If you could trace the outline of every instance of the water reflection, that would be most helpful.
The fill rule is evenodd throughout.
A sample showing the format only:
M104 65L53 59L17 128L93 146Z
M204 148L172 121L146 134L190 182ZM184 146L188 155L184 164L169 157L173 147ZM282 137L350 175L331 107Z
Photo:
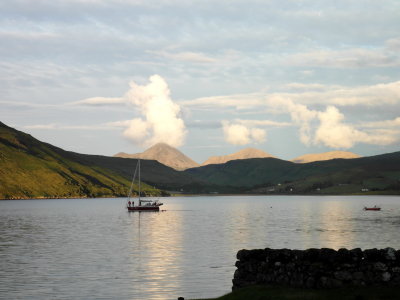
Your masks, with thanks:
M321 204L321 235L320 240L324 242L324 247L332 248L337 249L348 246L353 244L354 239L353 222L342 222L353 212L348 210L352 208L346 207L345 202L339 201L327 201L322 203Z
M165 199L165 212L125 212L125 199L99 199L12 201L0 202L0 296L6 299L175 299L180 296L187 298L206 298L219 296L230 291L236 254L239 249L269 248L283 248L304 249L312 247L383 248L389 246L400 249L400 217L400 197L253 197L186 197ZM364 212L362 206L380 204L384 209L380 212Z
M131 273L133 278L138 279L132 283L135 285L135 296L142 299L167 299L167 294L176 293L181 289L179 285L182 281L181 274L179 271L182 267L182 236L183 232L182 223L182 219L176 217L176 212L173 211L159 212L139 212L129 213L129 216L132 220L132 226L129 232L129 236L131 252L131 258L133 262Z

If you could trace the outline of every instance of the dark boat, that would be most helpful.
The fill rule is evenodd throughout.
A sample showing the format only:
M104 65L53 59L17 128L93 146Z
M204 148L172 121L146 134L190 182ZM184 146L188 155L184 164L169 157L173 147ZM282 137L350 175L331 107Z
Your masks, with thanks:
M127 204L126 207L129 212L140 211L159 211L160 207L160 206L164 204L158 201L160 200L145 200L141 199L141 194L140 165L140 159L138 159L138 163L136 167L135 173L133 177L127 200ZM133 199L131 202L131 197L133 185L136 175L137 170L138 172L138 181L139 185L138 194L137 204L135 207L135 202Z
M379 211L382 209L379 207L375 206L373 207L364 207L364 210L369 211Z

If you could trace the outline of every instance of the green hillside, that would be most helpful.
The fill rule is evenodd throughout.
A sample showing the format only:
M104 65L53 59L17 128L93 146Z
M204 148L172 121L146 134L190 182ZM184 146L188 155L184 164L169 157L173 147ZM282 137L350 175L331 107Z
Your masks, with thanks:
M78 155L39 141L27 134L18 131L7 126L0 122L0 199L38 198L75 197L95 197L118 196L126 196L132 174L128 176L109 169L104 166L92 164L83 164L73 157ZM143 189L145 194L154 195L160 195L162 191L145 185ZM135 169L132 163L132 170Z
M215 193L308 194L352 194L363 193L400 194L400 152L354 159L338 159L302 164L271 158L246 159L230 161L224 164L209 165L182 171L177 171L153 160L142 160L141 177L144 184L143 193L147 195L165 195L167 191L189 193ZM0 122L0 199L75 197L95 197L126 196L137 163L136 159L81 154L64 150L46 143L41 142L29 135L9 127Z
M204 192L211 188L214 184L210 184L189 174L186 174L182 172L166 166L154 160L145 160L141 159L141 179L146 183L159 189L175 191L192 192ZM137 159L111 157L96 155L88 155L71 152L67 152L63 156L82 165L94 167L99 167L107 169L123 177L132 178L137 163Z
M219 185L229 185L236 188L240 187L242 191L258 193L284 193L307 194L319 193L334 194L375 193L400 194L400 152L354 159L338 159L302 164L298 164L273 158L262 158L231 161L225 164L210 165L186 170L185 172L200 179Z

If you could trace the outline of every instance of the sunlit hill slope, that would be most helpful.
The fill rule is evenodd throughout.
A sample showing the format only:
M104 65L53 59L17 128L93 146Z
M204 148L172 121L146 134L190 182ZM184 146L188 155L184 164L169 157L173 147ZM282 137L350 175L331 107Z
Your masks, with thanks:
M243 160L236 160L221 164L209 165L184 171L207 182L212 182L217 185L230 185L247 192L255 193L278 194L348 194L367 193L400 194L400 152L353 159L335 159L301 164L272 158L259 158Z
M87 155L66 151L38 140L29 135L11 128L0 122L0 199L74 197L91 197L126 196L137 161L94 155ZM156 182L160 186L174 187L176 182L181 186L186 184L192 185L191 176L186 176L155 161L142 161L142 179L151 185L144 185L142 190L145 195L163 195L162 191L153 187ZM137 186L133 185L135 191Z
M142 160L141 178L144 183L143 193L147 195L163 195L173 192L196 194L201 193L220 193L295 194L358 194L362 193L391 194L400 194L400 151L376 156L348 159L336 159L307 163L296 163L269 157L265 158L239 159L220 164L214 164L178 171L153 160ZM137 159L123 158L81 154L64 150L46 143L41 142L31 136L0 123L0 199L74 197L97 197L126 196L129 185L137 163Z

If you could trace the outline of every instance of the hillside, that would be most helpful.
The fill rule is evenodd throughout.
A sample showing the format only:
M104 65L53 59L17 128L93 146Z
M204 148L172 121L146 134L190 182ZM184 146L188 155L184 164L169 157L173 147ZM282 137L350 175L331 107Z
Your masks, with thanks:
M274 157L271 155L261 150L253 148L246 148L244 149L232 154L220 156L212 156L202 163L202 167L203 166L211 164L223 164L229 161L242 159L259 158L263 158Z
M319 153L302 155L291 160L292 162L299 163L306 163L318 161L322 161L341 158L342 159L346 159L357 158L362 157L359 155L351 152L343 151L329 151L331 152Z
M142 159L141 178L144 183L144 195L164 195L163 190L187 193L216 193L301 194L348 194L363 193L400 194L400 152L352 159L336 159L306 163L296 163L273 158L235 159L222 164L212 164L183 171L178 171L153 160ZM138 159L123 158L81 154L64 150L46 143L41 142L29 135L9 127L0 122L0 199L75 197L97 197L126 196Z
M156 160L159 162L176 170L183 170L199 166L199 164L194 161L175 148L172 147L167 144L163 143L158 143L145 151L141 153L133 154L129 154L121 152L114 155L114 157L131 158L139 158L143 159Z
M67 151L40 141L29 135L11 128L0 122L0 199L76 197L93 197L126 196L137 161L128 159L115 158L93 155L85 155ZM155 161L142 161L142 180L153 186L157 185L162 188L177 188L181 189L191 186L195 189L200 184L193 181L190 176L186 176ZM156 188L144 184L143 193L149 195L161 195L163 192Z
M184 172L205 181L212 182L217 185L228 185L236 188L240 187L242 191L262 193L282 193L311 194L316 193L339 194L348 194L366 192L400 194L400 152L354 159L338 159L309 163L299 164L273 158L238 160L219 165L209 165L188 170Z

